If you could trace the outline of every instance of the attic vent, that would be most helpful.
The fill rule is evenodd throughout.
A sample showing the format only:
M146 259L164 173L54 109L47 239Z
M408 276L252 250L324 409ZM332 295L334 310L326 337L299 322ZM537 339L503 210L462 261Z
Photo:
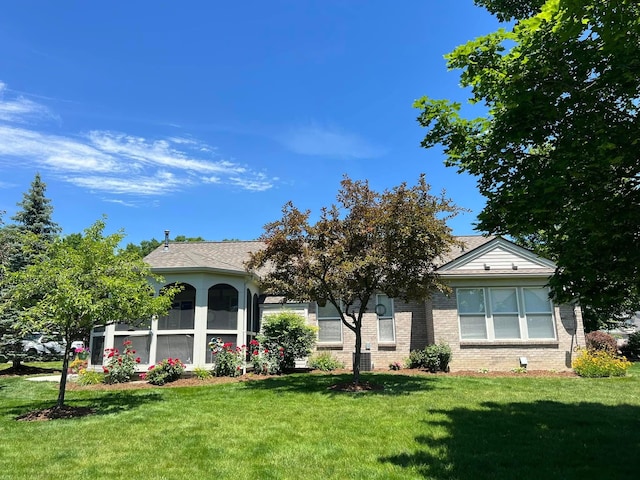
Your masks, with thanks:
M169 250L169 235L170 231L169 230L165 230L164 232L165 236L164 249L162 250L167 251Z
M491 267L489 267L491 266L485 263L484 266L484 270L488 270L486 271L490 270Z
M514 263L512 263L512 270L518 270L518 265L517 265Z

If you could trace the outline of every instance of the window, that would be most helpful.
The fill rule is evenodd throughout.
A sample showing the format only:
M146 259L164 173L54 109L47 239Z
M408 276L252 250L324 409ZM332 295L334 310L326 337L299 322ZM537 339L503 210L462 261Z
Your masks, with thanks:
M378 320L378 339L380 343L395 343L395 337L394 307L393 300L386 295L381 294L376 296L376 305L375 309Z
M148 335L114 335L114 346L122 353L124 349L124 342L128 340L131 342L131 350L135 351L134 357L140 357L140 363L145 364L149 364L150 352L150 347L151 337Z
M461 340L482 339L486 339L487 335L485 309L484 289L458 289L458 309L460 320Z
M168 314L158 318L158 330L190 330L194 328L195 306L196 289L192 286L185 283L183 290L174 297L174 301Z
M552 306L548 296L548 290L543 287L498 287L494 288L465 288L457 289L457 296L460 327L460 339L465 340L504 340L555 339L555 333ZM489 299L488 306L485 299Z
M209 288L208 295L207 329L226 330L234 330L238 329L237 316L238 318L238 306L239 292L233 287L226 284L219 284Z
M193 335L157 335L156 362L169 358L179 358L184 364L192 364L194 342L193 344Z
M338 311L332 304L328 303L324 306L317 305L317 317L319 330L318 333L318 341L321 343L342 343L342 322Z

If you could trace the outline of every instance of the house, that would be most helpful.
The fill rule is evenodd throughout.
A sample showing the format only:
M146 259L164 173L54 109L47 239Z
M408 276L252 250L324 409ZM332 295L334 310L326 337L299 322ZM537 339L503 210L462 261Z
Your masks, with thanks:
M445 342L450 345L453 355L450 366L451 370L509 370L526 364L531 369L569 369L574 346L584 345L584 333L580 308L576 305L555 305L549 299L546 284L555 267L553 263L500 237L467 236L459 238L464 246L451 251L437 271L451 288L449 294L439 293L423 302L407 302L378 293L368 307L362 327L363 368L386 369L391 362L403 362L412 350L434 343ZM157 289L178 282L185 288L175 299L169 314L140 326L117 324L94 330L92 334L92 364L100 364L103 348L119 346L129 339L145 367L167 357L179 358L190 368L212 364L212 356L208 348L209 341L216 337L237 345L247 344L259 333L261 321L266 316L286 309L297 312L318 328L317 352L327 351L351 366L355 340L353 333L342 324L336 310L329 304L320 307L314 302L284 303L282 298L262 295L257 275L245 271L244 264L250 253L264 247L260 241L234 242L166 243L145 257L153 272L164 276L165 285L156 285Z

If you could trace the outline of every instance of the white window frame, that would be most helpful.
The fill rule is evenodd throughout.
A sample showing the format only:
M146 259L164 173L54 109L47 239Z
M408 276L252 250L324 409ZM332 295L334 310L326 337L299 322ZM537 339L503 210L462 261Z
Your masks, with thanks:
M377 333L378 339L378 343L383 345L386 344L388 345L395 344L396 340L396 333L395 310L394 299L385 294L377 294L376 297ZM380 323L381 320L391 320L392 339L382 339L380 332L381 332ZM377 307L380 303L384 305L381 301L383 297L389 300L390 308L391 312L385 312L381 315L378 314Z
M457 305L459 337L461 342L536 342L557 341L556 321L553 303L549 300L549 307L548 311L527 311L525 305L524 294L525 290L544 290L548 296L549 291L547 287L533 285L517 287L516 286L503 286L481 287L460 287L456 288L456 299ZM495 333L494 318L504 314L504 312L494 313L494 309L492 291L510 289L515 290L518 310L517 314L520 334L519 337L509 338L496 338ZM528 315L549 315L551 318L551 328L553 333L553 337L530 337L528 326ZM460 291L478 290L483 292L484 300L484 312L461 312L460 305ZM462 319L466 316L484 316L486 334L484 338L463 338L462 325Z
M320 307L316 302L316 320L318 324L318 344L343 344L343 335L342 320L339 315L334 316L322 317L320 315ZM321 340L320 337L321 326L321 322L326 322L329 321L339 321L340 340ZM333 305L329 303L327 305ZM342 303L341 306L342 309Z

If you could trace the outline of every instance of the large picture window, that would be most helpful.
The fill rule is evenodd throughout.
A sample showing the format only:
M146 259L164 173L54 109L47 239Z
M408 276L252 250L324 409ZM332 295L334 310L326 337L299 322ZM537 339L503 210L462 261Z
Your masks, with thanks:
M317 305L317 317L319 330L318 333L318 343L342 343L342 322L338 311L332 304L328 303L324 306Z
M463 288L457 289L457 297L461 340L520 340L539 339L550 340L555 339L555 332L552 306L548 296L548 290L543 287L498 287L494 288Z

